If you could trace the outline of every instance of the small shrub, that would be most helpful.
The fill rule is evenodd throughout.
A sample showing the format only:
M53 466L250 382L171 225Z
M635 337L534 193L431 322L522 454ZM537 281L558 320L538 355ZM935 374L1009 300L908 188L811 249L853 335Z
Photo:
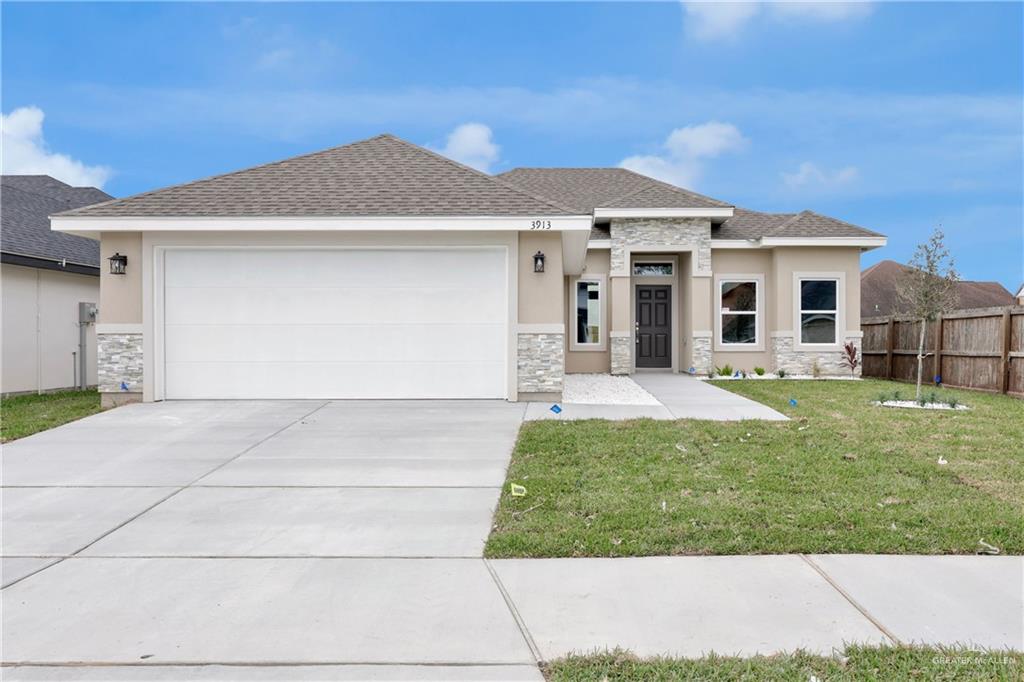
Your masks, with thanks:
M903 400L902 399L901 394L899 390L894 390L892 396L892 400L897 401Z
M954 397L950 397L947 401L948 406L953 409L957 408L959 404L957 399Z
M843 347L843 356L842 360L844 365L851 370L851 376L855 376L857 367L860 365L860 357L856 345L851 341L847 341Z
M753 371L758 376L764 376L766 372L766 370L762 367L755 367Z
M777 370L777 376L781 379L785 377L786 375L786 370L781 368Z
M728 377L732 376L733 372L733 368L728 363L722 367L716 367L717 376Z

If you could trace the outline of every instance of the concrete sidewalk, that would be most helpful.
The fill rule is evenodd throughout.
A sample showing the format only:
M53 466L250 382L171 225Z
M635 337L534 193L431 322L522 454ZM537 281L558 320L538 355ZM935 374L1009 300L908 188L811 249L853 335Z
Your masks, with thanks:
M849 643L965 644L992 649L1024 649L1022 630L1024 561L1021 557L927 556L789 555L608 559L485 560L481 559L123 559L73 558L4 590L4 662L35 664L5 669L6 680L105 679L448 679L541 680L536 661L620 646L642 656L698 656L709 653L748 655L804 650L827 655Z

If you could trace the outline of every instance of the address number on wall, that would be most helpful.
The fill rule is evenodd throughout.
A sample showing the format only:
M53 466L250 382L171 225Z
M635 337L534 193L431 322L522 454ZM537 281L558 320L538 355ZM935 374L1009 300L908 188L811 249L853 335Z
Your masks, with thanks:
M530 230L548 230L552 229L552 222L549 220L532 220Z

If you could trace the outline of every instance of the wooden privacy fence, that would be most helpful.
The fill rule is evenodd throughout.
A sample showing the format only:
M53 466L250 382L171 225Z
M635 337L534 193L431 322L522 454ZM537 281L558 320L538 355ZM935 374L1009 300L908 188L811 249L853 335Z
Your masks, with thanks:
M923 381L931 384L937 374L944 385L1002 393L1024 397L1024 306L1010 306L955 311L929 323L926 329ZM863 318L862 375L911 382L916 381L920 321L905 316Z

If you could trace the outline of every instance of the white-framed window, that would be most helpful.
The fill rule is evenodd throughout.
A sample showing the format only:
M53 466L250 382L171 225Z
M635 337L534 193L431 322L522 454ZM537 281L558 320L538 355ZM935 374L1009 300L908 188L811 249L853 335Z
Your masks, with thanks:
M839 343L841 318L840 305L842 298L842 278L837 276L816 276L805 275L797 277L796 297L797 301L797 332L799 343L806 346L833 346Z
M633 276L644 277L670 277L674 275L674 263L671 261L638 261L634 262L632 272Z
M606 276L582 276L572 280L569 299L570 311L570 351L604 351L606 347L605 339L607 331L605 295L606 289Z
M717 350L735 350L758 351L764 349L763 338L764 279L762 274L717 275L715 279L716 338Z

